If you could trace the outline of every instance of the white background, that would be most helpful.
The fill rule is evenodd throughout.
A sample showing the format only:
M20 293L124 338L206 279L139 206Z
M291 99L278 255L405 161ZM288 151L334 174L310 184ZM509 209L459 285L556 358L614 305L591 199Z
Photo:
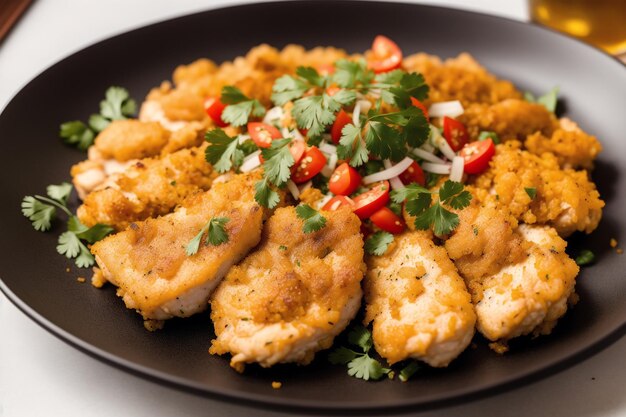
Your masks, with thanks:
M13 417L52 416L76 417L109 416L134 416L143 417L212 415L219 416L267 416L276 414L263 410L255 410L191 395L149 382L103 364L63 343L32 322L0 294L0 416ZM145 24L197 11L241 2L221 0L37 0L0 47L0 109L4 108L14 94L32 78L54 62L96 41ZM580 364L552 377L498 396L443 410L420 413L420 416L448 415L479 416L626 416L626 337L608 349ZM429 2L485 12L522 20L527 18L526 3L522 0L430 1Z

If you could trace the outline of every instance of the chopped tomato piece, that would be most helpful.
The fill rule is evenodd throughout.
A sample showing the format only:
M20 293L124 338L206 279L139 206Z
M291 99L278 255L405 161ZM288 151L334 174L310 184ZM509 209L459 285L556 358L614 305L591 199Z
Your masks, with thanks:
M252 122L247 125L248 132L250 136L256 145L261 148L270 148L272 140L280 138L282 136L279 130L275 127L271 125L263 123L257 122Z
M420 109L423 113L427 120L429 119L429 114L427 109L423 103L414 97L410 97L411 102L413 105L414 106Z
M330 64L321 64L317 66L316 67L316 68L319 74L323 76L332 75L335 71L335 69L334 65Z
M464 171L469 174L478 174L484 171L488 168L490 160L491 160L495 153L495 146L492 139L490 138L485 140L470 143L464 146L458 154L464 158Z
M405 224L403 219L395 214L392 210L387 207L383 207L374 213L369 219L378 227L383 230L393 234L398 234L404 231L405 227Z
M389 200L389 181L382 181L368 191L355 197L353 200L355 204L353 211L359 218L364 219L368 218L377 211L386 205Z
M352 167L348 163L344 162L335 169L329 180L329 190L336 195L343 195L343 196L352 194L359 186L361 182L361 177L357 171Z
M400 180L405 184L417 183L423 186L426 184L426 177L424 172L420 166L414 161L403 173L399 175Z
M292 176L292 180L296 183L303 183L309 180L319 173L326 164L327 160L323 153L315 146L313 146L307 150L302 158L296 166L295 171Z
M331 138L334 143L338 144L342 135L342 130L344 126L352 122L352 119L343 109L339 111L331 128Z
M457 153L469 140L469 136L466 128L464 124L450 117L444 116L443 119L443 135L446 140L452 149Z
M401 66L403 55L401 50L395 42L385 36L379 35L374 39L371 50L371 54L368 58L368 67L377 73L381 73L391 71Z
M335 196L326 203L322 208L322 210L329 211L335 211L341 207L346 206L352 207L354 204L353 200L348 197L344 196Z
M210 98L205 101L205 110L207 114L214 122L218 127L224 127L228 126L228 123L224 122L221 117L226 104L222 103L219 98L215 99L216 98Z

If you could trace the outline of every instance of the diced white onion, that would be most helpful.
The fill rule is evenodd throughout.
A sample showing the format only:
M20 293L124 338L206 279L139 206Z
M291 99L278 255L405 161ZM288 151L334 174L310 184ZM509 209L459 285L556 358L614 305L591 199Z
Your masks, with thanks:
M353 120L352 118L353 123L356 127L360 127L360 117L359 119L361 108L361 101L357 101L354 108L353 113Z
M382 93L381 89L377 88L374 88L369 90L369 95L375 98L379 98L380 97Z
M450 173L449 180L457 182L461 182L463 176L464 168L464 158L460 156L453 157Z
M431 125L431 143L435 146L443 153L445 157L451 160L456 156L456 154L449 145L445 138L442 136L437 128Z
M325 142L322 142L319 147L320 150L330 155L335 154L336 154L337 149L336 146L329 144Z
M450 174L451 166L447 164L441 164L426 162L425 162L421 164L421 166L424 171L430 172L432 173L445 175Z
M305 139L302 135L298 129L294 129L296 130L291 130L290 133L291 137L292 137L296 140L304 141Z
M331 154L327 165L328 165L329 168L334 171L336 167L338 159L338 157L336 153L332 153L334 154Z
M404 184L402 182L399 178L400 177L394 177L389 179L390 185L390 187L394 190L398 190L404 188Z
M265 116L263 120L264 123L271 124L271 122L282 119L282 118L284 114L282 107L278 106L276 106L266 112Z
M413 153L420 158L427 161L444 164L445 162L444 160L438 157L432 153L425 150L419 148L415 148L414 150L413 148Z
M245 142L251 138L249 134L241 134L243 135L239 135L239 140L238 138L239 144L241 144Z
M429 117L442 117L446 116L451 117L456 117L464 113L464 109L460 101L456 100L454 101L450 101L444 102L434 103L429 107L428 111Z
M299 188L300 195L301 194L308 189L312 187L312 181L309 181L307 182L301 186L297 187Z
M413 162L413 159L407 157L395 165L391 166L389 161L390 167L384 170L367 176L362 179L364 185L370 184L396 177L403 173ZM385 160L383 163L386 164Z
M366 100L360 100L356 102L358 103L356 104L360 104L360 111L365 114L371 109L372 105L372 104L370 101Z
M253 152L246 157L243 162L240 168L240 172L246 173L251 171L261 165L261 162L259 156L261 154L261 150L256 150L258 151Z
M318 203L317 201L317 209L319 209L321 208L329 202L334 196L335 195L328 193L330 194L326 194Z
M284 127L282 128L281 129L281 134L283 138L287 138L292 136L291 135L289 129L285 127Z
M294 199L298 200L300 195L300 191L298 187L292 180L288 180L286 185L288 189L294 198Z
M435 149L430 143L424 143L420 148L425 151L430 153L434 153Z

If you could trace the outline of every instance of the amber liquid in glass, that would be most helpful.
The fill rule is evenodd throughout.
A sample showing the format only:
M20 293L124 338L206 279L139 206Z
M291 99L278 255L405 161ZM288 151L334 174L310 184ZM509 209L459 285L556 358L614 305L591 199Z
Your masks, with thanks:
M626 0L529 0L530 16L533 21L577 37L584 41L599 47L614 55L626 53Z

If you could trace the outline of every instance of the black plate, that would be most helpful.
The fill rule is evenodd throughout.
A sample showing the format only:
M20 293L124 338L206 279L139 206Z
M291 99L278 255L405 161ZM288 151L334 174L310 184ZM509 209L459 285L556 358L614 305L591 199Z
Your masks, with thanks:
M590 355L622 336L626 327L626 256L620 256L608 247L609 237L626 239L624 227L626 144L626 70L617 61L586 45L538 27L494 17L456 10L404 4L326 1L258 4L208 11L152 25L105 40L59 62L30 82L11 102L0 117L1 156L0 181L2 192L0 241L2 289L15 304L42 326L76 347L110 363L150 378L196 392L227 398L294 408L346 410L422 409L498 392L553 373ZM501 356L491 353L480 339L476 349L469 349L446 370L425 370L406 385L396 381L366 382L348 377L344 368L327 365L324 353L311 367L282 366L268 371L252 367L242 376L228 368L228 359L207 355L212 328L206 314L191 319L168 322L164 331L150 333L144 330L139 315L126 309L111 288L99 290L75 281L80 272L54 251L60 227L47 234L35 232L19 210L20 199L27 194L43 193L46 185L67 180L69 167L85 155L61 145L56 135L60 121L88 118L109 85L124 85L139 99L153 86L168 78L175 66L204 56L223 61L245 53L251 47L264 41L270 44L336 45L351 51L364 51L378 32L394 38L407 54L423 50L446 58L468 50L491 71L516 83L520 88L542 93L557 84L561 87L564 112L601 139L605 147L594 174L607 205L600 228L590 237L576 236L570 243L573 252L583 247L596 251L598 264L583 270L579 278L580 303L560 322L553 336L515 344L511 353ZM269 386L272 380L283 381L283 388L275 391Z

